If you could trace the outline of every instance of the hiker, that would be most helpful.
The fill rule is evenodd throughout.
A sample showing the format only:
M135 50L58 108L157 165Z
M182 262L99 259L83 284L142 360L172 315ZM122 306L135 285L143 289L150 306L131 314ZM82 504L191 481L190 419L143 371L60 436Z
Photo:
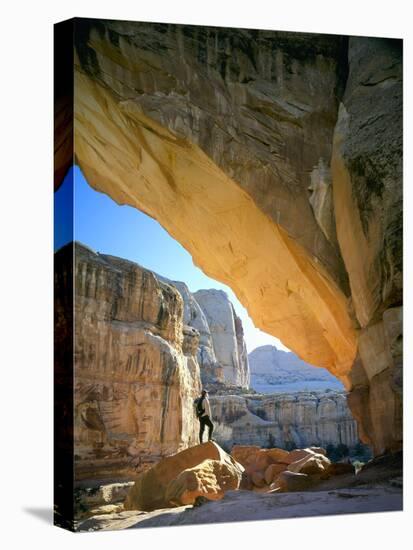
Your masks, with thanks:
M208 391L203 389L200 397L195 401L196 407L196 413L200 423L200 428L199 437L201 445L203 441L203 435L205 426L208 426L209 433L208 434L208 440L213 442L212 435L214 426L211 420L211 412L210 405L208 397Z

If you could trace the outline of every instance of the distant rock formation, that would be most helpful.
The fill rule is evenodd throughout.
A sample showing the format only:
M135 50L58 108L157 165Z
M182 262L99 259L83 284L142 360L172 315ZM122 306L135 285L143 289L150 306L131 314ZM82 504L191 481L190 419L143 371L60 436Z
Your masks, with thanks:
M325 446L329 444L336 445L343 443L350 447L358 443L359 439L357 425L347 405L344 392L332 392L322 393L306 393L267 395L234 395L230 396L210 395L210 400L213 418L216 423L215 439L227 449L234 445L256 445L261 447L274 446L283 448L291 446L302 447L318 445Z
M222 380L226 383L246 388L249 388L250 377L248 359L245 342L243 336L243 329L241 320L236 314L232 304L224 291L215 289L201 290L194 293L193 296L203 310L208 323L216 357L223 371L222 376Z
M289 393L296 391L321 390L329 389L344 390L342 383L324 368L317 368L304 362L293 353L279 350L273 345L265 345L255 349L248 355L251 375L251 387L259 392L266 393L272 393L282 391Z
M187 327L191 327L199 333L199 339L196 353L201 370L201 377L203 384L218 382L225 383L225 379L223 369L216 356L213 339L208 321L203 310L185 283L160 277L163 280L176 287L182 296L184 304L184 322Z
M250 381L250 371L242 322L235 312L233 305L224 291L215 289L202 289L192 294L185 283L168 279L164 277L156 275L162 280L176 287L182 296L184 303L184 322L186 326L194 328L199 334L199 340L197 356L201 371L201 378L204 385L213 384L217 382L225 385L248 388Z

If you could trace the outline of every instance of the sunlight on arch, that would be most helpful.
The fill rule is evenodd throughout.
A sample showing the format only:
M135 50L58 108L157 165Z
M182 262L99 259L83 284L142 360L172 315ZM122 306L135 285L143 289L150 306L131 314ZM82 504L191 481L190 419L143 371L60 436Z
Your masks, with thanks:
M157 221L131 206L119 205L108 196L96 191L89 186L79 167L75 166L66 177L55 197L56 208L59 209L59 198L64 211L68 190L74 182L75 204L74 225L75 239L99 252L121 257L135 262L172 280L185 282L192 293L201 289L215 288L226 292L243 324L245 339L248 353L257 347L264 345L272 345L284 351L290 351L280 340L256 328L243 305L238 300L231 288L205 275L202 270L194 265L190 254L174 239L167 233ZM59 248L68 241L62 236L56 235L55 248Z

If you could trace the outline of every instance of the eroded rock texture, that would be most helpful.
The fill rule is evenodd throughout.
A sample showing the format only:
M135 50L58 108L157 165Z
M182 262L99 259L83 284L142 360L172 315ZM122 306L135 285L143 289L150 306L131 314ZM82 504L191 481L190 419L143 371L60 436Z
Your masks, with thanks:
M230 349L219 347L217 360L210 327L201 308L183 283L172 283L135 263L115 257L97 253L76 242L74 251L75 265L75 329L74 436L76 459L76 479L130 476L166 455L177 452L197 442L199 426L193 410L193 400L199 393L203 382L235 382L219 377L226 367L219 362L227 352L237 358L239 342L234 328ZM215 369L211 372L209 364L198 363L198 358L205 358L206 347ZM219 293L225 310L232 307L225 294ZM209 320L219 324L219 316L215 315ZM232 367L237 373L238 363ZM65 254L64 249L57 254Z
M218 500L223 498L225 491L238 489L244 468L232 456L228 454L215 443L208 442L187 449L173 456L166 457L153 467L136 478L134 485L130 490L125 501L125 510L140 510L147 511L178 506L184 504L193 504L198 497L203 497L209 500Z
M248 357L245 342L243 336L242 322L235 313L233 306L225 292L221 290L211 289L209 290L200 290L194 293L194 297L200 306L204 313L208 323L215 353L217 360L223 370L222 377L224 382L233 385L248 388L250 379Z
M350 404L362 423L364 438L372 441L377 453L401 446L400 334L384 339L387 362L373 375L358 337L365 335L375 347L369 329L386 331L385 311L401 307L401 133L401 41L278 32L89 20L75 20L75 133L76 157L90 184L120 202L132 205L155 217L190 253L207 274L231 286L259 328L277 336L306 362L328 368L352 390ZM369 350L379 355L380 347Z
M192 294L185 283L177 281L170 281L161 277L179 290L184 302L184 321L187 326L195 329L199 334L199 340L197 352L197 356L201 371L202 382L206 385L212 383L219 382L225 385L229 385L248 388L250 380L249 362L241 319L237 315L231 302L224 291L212 289L206 290L200 290Z
M220 382L224 383L224 374L223 369L216 356L213 340L209 324L204 312L190 291L185 283L176 281L168 281L178 289L183 299L184 305L184 321L186 325L196 330L199 334L198 345L196 352L201 371L201 378L204 385L210 382Z
M213 418L216 423L215 437L218 442L228 448L232 445L256 445L260 447L275 446L284 448L291 444L300 447L319 445L325 446L329 444L337 445L343 443L352 448L359 441L357 425L347 405L345 394L341 392L317 393L308 393L302 392L295 394L282 394L262 396L225 396L211 395L210 400Z
M75 479L128 476L158 458L195 444L198 426L195 416L190 414L194 398L200 390L199 366L196 359L198 335L184 330L183 319L183 301L177 289L161 281L150 271L120 258L98 254L76 243L75 252L75 442L76 461Z
M359 359L352 370L350 405L360 422L365 439L373 444L377 453L401 448L402 439L402 214L402 44L400 40L354 38L349 41L349 73L344 95L341 101L333 141L332 168L336 224L339 244L349 277L352 307L359 325Z

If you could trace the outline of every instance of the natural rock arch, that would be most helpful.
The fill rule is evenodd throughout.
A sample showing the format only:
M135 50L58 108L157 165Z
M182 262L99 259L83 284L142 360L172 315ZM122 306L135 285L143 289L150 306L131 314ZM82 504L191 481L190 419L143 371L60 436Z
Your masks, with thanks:
M372 442L377 453L401 446L401 344L401 57L399 41L338 37L277 32L85 20L75 22L75 155L89 183L118 202L136 207L155 218L191 253L196 263L209 275L231 286L259 328L280 338L306 361L329 369L351 389L350 403L366 440Z

